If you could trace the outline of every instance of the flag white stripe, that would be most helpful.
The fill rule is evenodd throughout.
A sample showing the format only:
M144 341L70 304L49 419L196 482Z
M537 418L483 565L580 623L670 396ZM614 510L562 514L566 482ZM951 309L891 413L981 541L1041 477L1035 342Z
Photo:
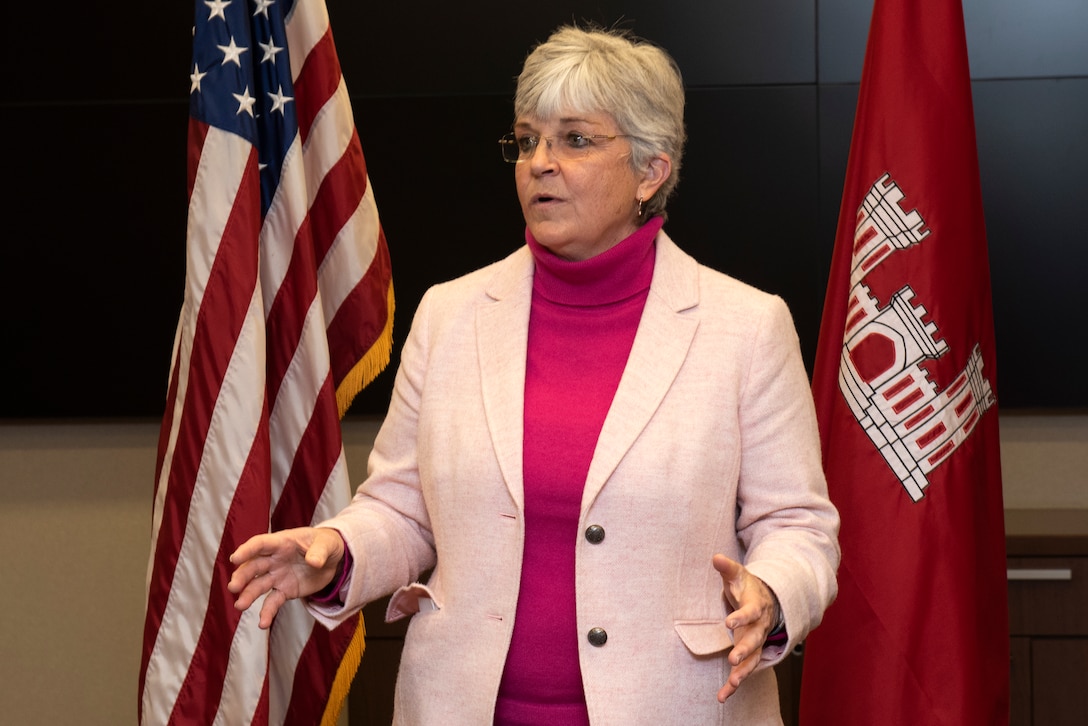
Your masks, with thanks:
M192 344L186 340L190 335L190 327L181 321L176 330L168 382L173 379L176 367L178 374L178 382L173 403L171 422L164 455L152 508L152 549L148 562L145 578L145 585L150 583L155 563L155 549L162 520L172 462L176 444L180 421L183 413L183 402L188 380L187 372ZM145 586L145 612L148 602L149 588ZM187 317L183 306L182 321Z
M252 151L252 145L236 135L210 127L204 142L188 211L186 289L187 300L202 301L212 266L215 260L220 242L233 209L234 202ZM194 313L199 311L200 304L191 306Z
M378 249L380 222L377 209L368 179L366 191L358 206L338 235L318 270L326 321L331 321L346 298L350 295L369 268Z
M271 411L269 427L274 444L272 457L272 512L276 509L300 443L315 409L319 391L329 374L330 366L324 324L320 308L320 294L308 310L302 329L300 342L285 373L281 392L289 390L289 394L279 395Z
M352 496L352 490L343 446L341 445L339 455L334 465L322 494L316 505L312 523L316 525L334 516L350 503Z
M297 2L290 16L286 20L286 33L290 50L292 80L296 80L306 59L314 47L329 29L329 16L324 2Z
M310 638L311 633L316 624L315 620L298 601L290 601L277 614L276 625L273 629L270 644L273 656L269 665L269 680L279 685L269 688L274 697L270 698L269 724L284 724L287 709L290 703L297 664L302 652Z
M307 189L302 188L304 162L297 133L285 157L279 185L272 200L260 232L261 256L260 272L262 284L265 290L264 312L267 316L290 266L297 234L308 213L311 200Z
M316 115L302 150L306 161L307 186L311 194L310 203L318 190L322 181L332 167L339 163L348 149L354 134L353 116L344 80L342 76L337 88Z
M268 665L268 633L258 627L259 612L264 600L263 596L243 613L232 640L219 708L213 722L218 726L248 726L252 721L259 704L263 681Z

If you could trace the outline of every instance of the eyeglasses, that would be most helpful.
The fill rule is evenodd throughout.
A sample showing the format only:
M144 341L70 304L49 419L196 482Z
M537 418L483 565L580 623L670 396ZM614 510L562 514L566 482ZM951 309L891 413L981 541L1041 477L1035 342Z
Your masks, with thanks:
M511 163L517 163L529 160L534 154L539 143L543 140L556 158L562 160L581 159L588 155L599 143L629 136L624 134L608 135L588 135L575 132L569 132L563 135L549 137L543 136L507 134L498 140L504 161Z

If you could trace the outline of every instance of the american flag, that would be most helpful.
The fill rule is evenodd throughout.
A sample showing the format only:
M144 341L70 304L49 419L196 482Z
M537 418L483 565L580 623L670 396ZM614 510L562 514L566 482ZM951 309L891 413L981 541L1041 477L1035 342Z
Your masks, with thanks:
M386 366L390 356L393 296L389 259L323 0L196 0L190 85L187 260L184 300L175 339L166 406L159 442L146 615L139 687L139 716L141 724L310 724L335 722L363 650L362 618L330 632L316 624L296 600L281 610L270 632L257 628L259 604L239 614L226 587L230 574L229 553L252 535L319 522L340 510L351 497L339 422L355 394Z

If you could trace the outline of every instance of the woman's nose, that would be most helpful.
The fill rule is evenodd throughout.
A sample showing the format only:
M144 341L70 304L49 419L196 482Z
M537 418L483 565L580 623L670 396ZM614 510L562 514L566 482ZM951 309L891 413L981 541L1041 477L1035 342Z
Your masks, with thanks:
M542 136L532 150L530 155L527 161L533 169L545 169L554 165L555 161L555 156L551 148L552 140Z

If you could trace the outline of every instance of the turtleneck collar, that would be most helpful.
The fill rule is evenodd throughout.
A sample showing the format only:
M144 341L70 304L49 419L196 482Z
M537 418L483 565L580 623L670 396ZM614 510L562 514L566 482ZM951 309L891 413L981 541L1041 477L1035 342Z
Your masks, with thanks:
M567 305L603 305L618 302L646 290L651 283L654 263L654 240L664 221L662 217L656 215L628 237L613 247L589 259L578 261L566 260L554 254L535 240L530 231L526 229L526 240L536 265L533 283L534 292L552 302Z

